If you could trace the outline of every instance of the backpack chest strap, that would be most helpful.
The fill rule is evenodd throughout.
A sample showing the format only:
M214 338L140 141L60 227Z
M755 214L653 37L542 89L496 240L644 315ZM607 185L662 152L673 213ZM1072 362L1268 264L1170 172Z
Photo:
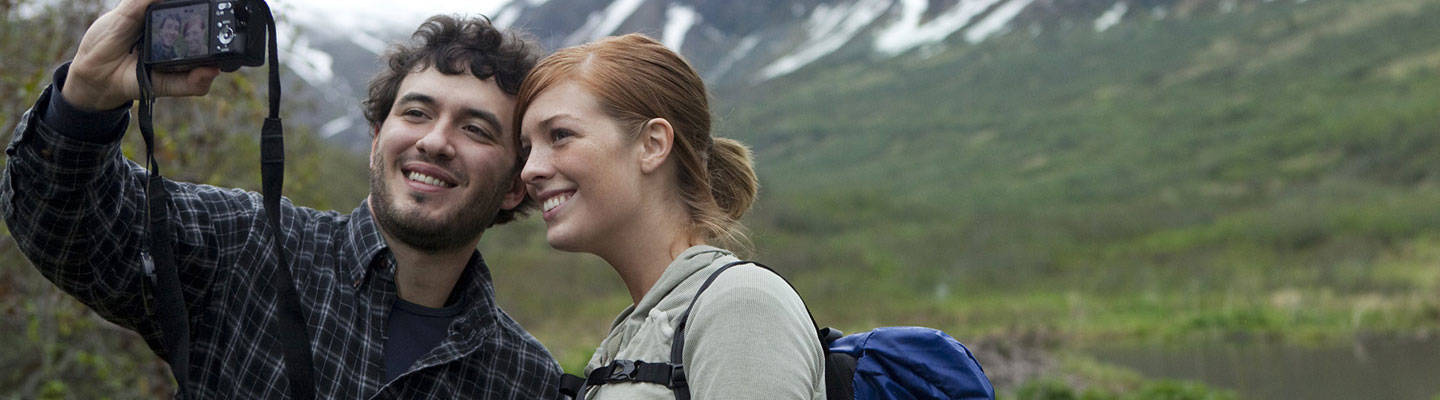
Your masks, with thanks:
M586 386L596 386L609 383L630 382L639 382L659 384L671 388L686 387L686 379L683 366L666 363L648 363L643 361L625 360L616 360L608 365L592 370L586 379Z

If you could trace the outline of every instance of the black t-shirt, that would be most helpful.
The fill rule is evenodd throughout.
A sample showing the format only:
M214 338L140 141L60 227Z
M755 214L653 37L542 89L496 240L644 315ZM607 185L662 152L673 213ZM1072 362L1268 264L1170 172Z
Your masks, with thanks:
M444 308L430 308L403 300L397 297L387 322L387 337L383 347L387 382L391 381L403 373L416 361L438 345L446 336L451 322L462 313L467 302L452 298Z

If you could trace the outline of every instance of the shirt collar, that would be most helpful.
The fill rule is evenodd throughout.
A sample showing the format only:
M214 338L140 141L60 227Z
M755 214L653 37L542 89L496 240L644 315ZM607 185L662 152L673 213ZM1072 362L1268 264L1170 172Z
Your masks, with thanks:
M689 303L689 296L669 297L670 293L684 286L686 290L695 290L708 275L695 276L723 259L727 261L735 260L732 253L726 250L707 245L696 245L685 250L668 265L662 274L637 304L633 304L612 322L612 329L622 324L628 317L642 320L647 317L652 309L669 309L678 307L678 304L660 305L664 301Z
M383 263L376 262L388 247L380 232L366 201L362 200L361 204L351 213L350 218L347 246L357 263L341 267L348 268L349 284L353 287L359 287L365 280L369 271L373 269L382 267Z
M353 288L358 288L377 271L388 269L387 279L393 279L393 257L388 255L388 245L384 239L367 203L363 201L351 214L349 226L348 250L357 262L341 268L348 268L347 275ZM464 271L452 290L465 297L469 311L460 318L486 326L495 307L494 298L494 289L490 272L481 254L476 250L469 259ZM482 321L474 321L476 315L481 316Z

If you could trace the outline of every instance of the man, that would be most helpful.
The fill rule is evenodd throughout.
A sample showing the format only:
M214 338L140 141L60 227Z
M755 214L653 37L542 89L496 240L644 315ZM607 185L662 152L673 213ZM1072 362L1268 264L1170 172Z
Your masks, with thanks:
M314 382L296 383L275 334L281 300L267 284L279 265L258 193L168 181L171 248L178 266L191 339L187 384L180 392L192 398L285 398L291 385L312 385L318 398L483 398L490 399L549 398L558 382L559 367L543 347L495 305L489 271L475 248L485 228L509 220L533 205L517 178L520 164L514 149L512 111L519 82L538 57L532 44L496 30L486 21L435 17L420 27L413 44L393 51L370 87L365 114L372 127L371 194L353 213L320 212L283 203L282 234L298 299L308 337ZM109 320L140 333L157 352L165 353L155 315L147 314L142 254L145 247L145 170L119 153L129 105L138 96L132 51L149 0L125 0L90 26L72 63L56 70L54 83L18 124L0 187L0 210L19 246L47 278ZM204 95L219 70L202 68L182 73L153 73L155 92L168 96Z
M154 60L165 60L176 59L183 55L176 48L177 41L181 33L182 25L179 19L174 16L166 16L161 18L158 29L158 41L155 41L152 46L152 56Z

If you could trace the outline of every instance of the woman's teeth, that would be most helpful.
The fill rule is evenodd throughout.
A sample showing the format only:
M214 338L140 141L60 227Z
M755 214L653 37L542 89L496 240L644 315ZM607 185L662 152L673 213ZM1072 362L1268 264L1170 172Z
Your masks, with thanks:
M550 198L544 201L542 207L544 212L548 212L561 205L570 198L570 194L562 194Z

